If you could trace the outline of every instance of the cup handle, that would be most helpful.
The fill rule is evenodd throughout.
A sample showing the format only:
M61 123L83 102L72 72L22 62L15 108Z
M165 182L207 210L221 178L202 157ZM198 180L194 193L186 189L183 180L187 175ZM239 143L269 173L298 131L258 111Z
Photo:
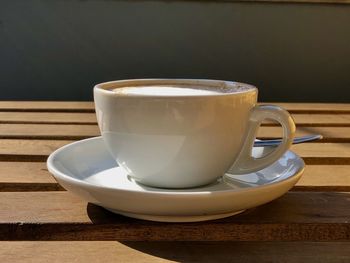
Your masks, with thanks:
M287 111L280 107L272 105L265 105L261 106L255 106L252 110L249 121L248 128L248 132L240 154L233 165L230 169L230 173L241 174L251 173L263 169L276 161L289 149L293 141L296 129L295 124L291 116ZM270 119L275 120L280 123L283 129L283 139L279 146L271 152L265 156L260 158L254 158L252 155L252 151L257 132L258 129L264 119Z

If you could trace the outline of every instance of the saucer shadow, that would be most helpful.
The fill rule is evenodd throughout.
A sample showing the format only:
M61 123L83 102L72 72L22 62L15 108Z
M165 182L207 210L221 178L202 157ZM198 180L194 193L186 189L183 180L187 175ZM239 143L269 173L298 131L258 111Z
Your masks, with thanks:
M97 225L100 224L124 223L133 223L140 220L135 219L126 217L125 216L113 213L100 206L90 203L88 203L86 208L87 214L92 223Z
M214 242L192 241L173 241L159 242L155 241L149 242L129 241L127 242L118 242L130 248L144 254L150 255L159 259L169 260L173 262L222 262L236 262L235 260L242 257L241 248L237 247L237 242Z
M113 224L123 225L127 228L141 228L149 226L161 226L161 228L168 225L173 227L177 225L198 225L205 224L209 221L201 222L178 223L154 222L131 218L113 213L97 205L88 202L87 207L87 214L92 223L97 227L99 234L92 239L115 241L125 246L127 250L140 252L140 258L151 256L160 259L169 260L177 262L231 262L240 253L240 249L236 248L236 242L228 242L196 241L147 241L147 236L140 237L140 239L145 241L125 241L127 238L113 238L113 233L109 231L117 231L119 230L113 229ZM213 220L210 222L224 222L228 220L232 220L232 216L224 219ZM108 228L107 232L109 232L107 238L106 238L104 230ZM242 213L242 215L246 214L249 210ZM240 217L240 215L236 215L235 218Z
M265 242L261 241L253 242L240 242L236 241L222 242L189 242L119 242L122 244L136 250L159 258L142 261L143 262L158 262L159 259L170 260L173 262L182 262L186 263L195 262L201 263L204 262L218 262L222 263L245 262L257 263L264 262L287 262L291 263L300 262L349 262L350 258L350 254L346 243L309 242ZM137 257L143 258L142 254Z

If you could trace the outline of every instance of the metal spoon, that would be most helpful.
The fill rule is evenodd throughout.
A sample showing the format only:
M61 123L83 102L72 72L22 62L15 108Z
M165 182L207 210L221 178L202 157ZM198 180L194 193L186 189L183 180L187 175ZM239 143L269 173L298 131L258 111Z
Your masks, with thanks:
M254 144L254 147L275 146L276 146L281 143L282 140L280 139L270 139L268 140L256 140ZM293 144L297 144L301 143L315 140L322 139L322 135L309 135L305 136L299 137L294 138L293 143Z

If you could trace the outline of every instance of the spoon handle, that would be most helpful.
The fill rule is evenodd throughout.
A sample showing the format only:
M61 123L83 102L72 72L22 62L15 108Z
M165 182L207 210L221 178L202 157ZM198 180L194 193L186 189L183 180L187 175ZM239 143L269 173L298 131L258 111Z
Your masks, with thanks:
M269 140L256 140L254 144L254 147L274 146L277 146L281 141L281 139L273 139ZM293 144L297 144L301 143L315 140L322 139L322 135L309 135L305 136L299 137L294 138L293 143Z

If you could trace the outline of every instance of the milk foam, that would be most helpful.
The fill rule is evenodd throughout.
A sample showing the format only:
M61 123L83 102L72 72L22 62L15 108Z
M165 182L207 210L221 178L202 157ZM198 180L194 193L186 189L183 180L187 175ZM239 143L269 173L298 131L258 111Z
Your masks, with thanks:
M135 95L150 96L154 95L159 96L183 96L181 95L187 96L210 95L220 94L223 92L216 91L214 90L200 89L188 87L183 87L159 86L140 86L138 87L125 87L113 89L113 92L124 95Z

